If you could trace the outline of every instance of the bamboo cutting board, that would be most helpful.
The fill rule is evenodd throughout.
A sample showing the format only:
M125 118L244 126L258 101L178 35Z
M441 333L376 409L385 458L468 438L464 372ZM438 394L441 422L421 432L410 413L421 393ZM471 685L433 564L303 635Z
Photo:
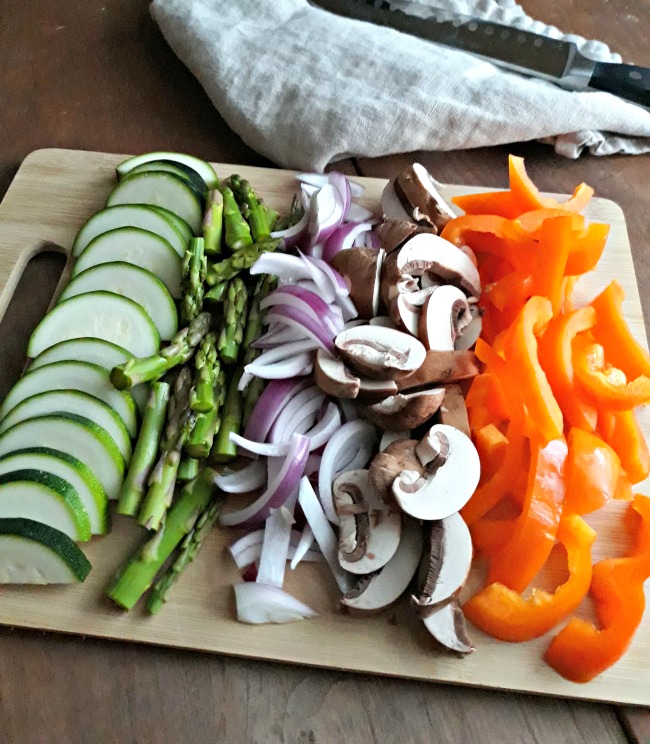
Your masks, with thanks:
M412 618L405 603L378 617L353 619L336 610L338 590L323 566L303 564L294 572L287 571L286 589L322 614L313 620L278 626L249 626L236 623L231 585L240 578L224 547L239 534L215 529L195 562L187 569L164 609L152 618L139 608L123 614L102 593L118 567L142 540L145 533L130 520L116 516L112 533L83 546L94 568L83 585L66 587L0 587L0 624L222 653L231 655L410 678L632 704L650 705L650 610L624 659L591 683L577 686L558 677L541 659L549 637L524 644L509 644L493 640L470 627L476 647L475 654L461 660L439 650L419 621ZM86 219L103 206L114 181L114 166L127 156L53 149L36 151L25 160L0 207L0 319L4 314L25 265L33 255L49 247L68 253L77 232ZM577 299L586 301L616 276L627 292L626 313L635 337L646 344L640 302L622 210L610 200L594 199L586 212L591 220L608 222L612 227L606 250L597 271L580 282ZM235 171L250 179L271 206L286 211L295 187L292 172L215 163L218 174L224 177ZM599 535L594 551L594 560L622 554L628 545L619 519L626 506L619 502L589 518ZM376 209L385 180L354 178L367 188L361 203ZM472 187L448 186L442 192L448 196L476 191ZM640 419L646 435L650 435L650 417L643 411ZM546 579L560 578L561 566ZM650 494L647 483L637 489ZM587 606L582 616L590 617Z

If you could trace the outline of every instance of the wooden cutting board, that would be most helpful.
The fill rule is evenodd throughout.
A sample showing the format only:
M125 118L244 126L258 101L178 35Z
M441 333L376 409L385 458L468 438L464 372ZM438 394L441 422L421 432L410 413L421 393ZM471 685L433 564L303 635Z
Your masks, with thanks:
M411 616L405 603L380 616L356 620L337 611L337 587L321 565L302 564L295 572L288 571L287 590L322 614L316 619L287 625L248 626L236 623L231 585L240 578L224 547L239 534L215 528L195 563L187 569L162 612L150 618L139 607L127 614L118 610L102 594L112 575L144 537L144 531L123 517L115 517L112 533L83 546L94 568L84 585L65 587L0 587L0 620L2 624L229 654L239 656L410 678L632 704L650 705L650 611L624 659L591 683L577 686L562 679L541 661L548 637L524 644L508 644L494 640L471 628L477 651L463 660L440 651L421 624ZM114 166L127 156L79 151L50 149L33 152L21 166L0 207L0 319L4 314L25 265L33 255L54 245L67 254L82 223L103 206L114 181ZM612 227L605 253L596 272L582 280L578 289L579 299L586 301L616 276L627 292L625 311L635 337L646 344L640 303L623 213L614 202L595 198L586 211L591 220L609 222ZM221 177L237 172L248 178L271 206L286 211L295 188L292 172L215 163ZM594 560L622 554L628 545L619 519L626 505L617 502L589 519L599 535L594 552ZM361 203L376 209L385 180L354 178L367 188ZM442 192L448 196L476 191L471 186L447 186ZM642 411L640 419L647 437L650 433L650 417ZM650 494L647 482L637 489ZM590 618L588 606L580 614Z

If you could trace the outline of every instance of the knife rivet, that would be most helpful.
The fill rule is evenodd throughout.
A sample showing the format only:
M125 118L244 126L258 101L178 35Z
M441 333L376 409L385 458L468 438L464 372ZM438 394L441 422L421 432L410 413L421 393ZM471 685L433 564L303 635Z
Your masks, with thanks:
M540 47L543 45L543 40L538 38L534 40L534 46L539 48Z
M506 30L502 30L500 34L500 38L503 40L507 40L510 36L510 31Z
M467 27L469 31L475 32L478 28L478 24L474 22L470 22Z
M484 32L486 36L490 36L493 35L494 31L494 30L491 26L487 26L484 30Z
M634 80L640 80L642 79L642 75L640 72L636 71L632 71L629 73L629 77Z

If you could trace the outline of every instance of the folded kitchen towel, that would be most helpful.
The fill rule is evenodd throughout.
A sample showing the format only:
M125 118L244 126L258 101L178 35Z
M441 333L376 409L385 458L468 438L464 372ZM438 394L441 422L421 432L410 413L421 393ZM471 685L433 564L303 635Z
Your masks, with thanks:
M196 76L227 123L251 147L283 167L322 170L329 162L351 156L374 157L403 152L464 149L538 139L551 143L559 154L575 159L585 147L598 156L616 153L636 154L650 151L650 111L603 92L567 92L549 83L505 71L468 54L399 33L394 30L333 15L302 0L152 0L151 12L173 50ZM395 6L419 16L459 12L577 42L584 54L601 61L621 61L603 44L565 35L528 17L513 0L422 0L418 3L393 1Z

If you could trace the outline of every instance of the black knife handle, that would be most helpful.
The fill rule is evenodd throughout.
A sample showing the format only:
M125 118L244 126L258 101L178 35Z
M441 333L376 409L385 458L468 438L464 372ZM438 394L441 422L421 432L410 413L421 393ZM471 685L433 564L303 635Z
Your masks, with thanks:
M601 91L608 92L643 106L650 108L650 68L642 67L628 64L597 62L589 84L590 87Z

